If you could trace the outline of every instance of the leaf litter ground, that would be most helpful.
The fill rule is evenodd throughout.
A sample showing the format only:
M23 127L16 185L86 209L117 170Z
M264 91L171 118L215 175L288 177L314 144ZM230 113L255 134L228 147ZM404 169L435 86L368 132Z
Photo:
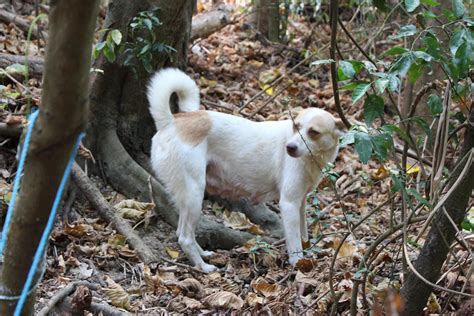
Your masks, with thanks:
M125 237L119 234L92 209L83 197L70 191L65 203L65 210L53 230L47 255L47 268L37 295L37 310L41 309L55 293L74 280L87 280L101 286L93 293L94 301L105 302L125 311L153 314L166 311L187 314L220 312L238 314L242 312L284 314L327 314L331 308L330 281L341 296L337 311L348 315L353 282L370 269L364 288L357 297L359 310L368 312L367 303L390 301L393 305L399 301L396 291L402 277L400 243L398 239L384 241L378 249L376 257L369 257L369 268L363 264L365 253L377 237L388 230L392 221L390 209L400 204L398 197L393 198L352 232L349 228L374 209L389 200L391 163L382 164L372 161L363 166L350 146L341 150L332 172L339 176L333 184L327 177L319 186L319 191L308 196L307 215L311 240L306 246L306 258L295 268L289 267L283 240L266 242L263 237L269 234L242 214L235 213L209 201L204 202L204 214L235 229L245 230L257 235L243 246L229 251L219 250L208 260L220 268L218 272L203 274L183 266L170 263L148 266L140 262L134 250L128 247ZM320 107L334 113L335 109L328 64L315 70L308 65L315 59L327 59L330 31L326 23L310 24L300 17L292 17L288 31L295 36L289 45L273 44L258 40L260 36L241 20L204 39L196 41L190 49L188 72L200 85L203 108L249 117L257 121L285 119L308 106ZM185 264L189 263L177 244L174 228L155 216L151 206L127 199L103 183L102 179L91 177L104 195L120 214L134 225L147 245L165 258ZM24 123L27 95L33 104L40 104L41 81L33 76L25 86L22 71L13 67L2 79L0 120L11 125ZM16 141L5 139L2 143L0 155L0 187L2 214L5 212L15 168ZM23 32L13 25L0 24L0 53L24 55L27 44ZM441 282L458 289L468 280L458 275L459 267L448 263ZM346 114L351 120L362 121L362 103L353 105L349 94L342 92L341 101ZM29 55L42 57L44 53L44 40L29 43ZM357 58L350 43L343 38L339 44L340 50L350 58ZM439 310L439 301L446 298L433 296L428 307L434 312ZM463 249L454 249L460 259L468 257ZM279 76L285 76L278 85L271 85ZM249 103L250 99L264 90L260 97ZM336 248L339 254L333 264ZM303 61L312 51L314 55ZM332 281L328 278L332 268ZM417 168L411 173L416 176Z

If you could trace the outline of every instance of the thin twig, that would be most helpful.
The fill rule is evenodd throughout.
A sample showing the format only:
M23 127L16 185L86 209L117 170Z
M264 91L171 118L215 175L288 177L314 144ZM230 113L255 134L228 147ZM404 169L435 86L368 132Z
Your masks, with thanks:
M337 31L338 5L338 0L331 0L330 2L331 32L331 36L330 57L333 61L330 66L331 72L331 78L334 97L335 105L340 118L346 127L349 129L352 125L345 116L341 106L339 95L339 91L337 79L336 58Z
M86 281L75 281L70 283L60 290L50 299L48 303L38 314L38 316L44 316L48 315L53 308L61 301L66 297L70 295L77 287L81 286L85 286L93 290L98 290L99 286L90 282Z

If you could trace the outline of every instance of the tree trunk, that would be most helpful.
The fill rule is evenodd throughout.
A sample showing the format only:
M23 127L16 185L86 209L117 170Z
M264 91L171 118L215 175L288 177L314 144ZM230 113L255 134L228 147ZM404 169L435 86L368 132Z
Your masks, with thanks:
M149 114L145 93L150 74L140 70L137 78L131 69L123 65L120 57L115 63L108 63L102 57L94 67L105 70L103 74L98 74L93 84L90 100L93 114L92 134L89 144L108 180L114 188L128 196L144 201L150 201L148 181L151 182L157 213L167 222L176 227L178 220L178 213L162 185L150 176L149 158L151 139L155 132L155 126ZM177 51L171 56L158 56L157 69L170 66L185 69L193 6L193 0L178 0L173 2L162 0L135 1L115 0L110 5L104 27L120 29L126 40L129 21L140 12L148 10L153 6L159 6L158 17L163 24L156 31L156 41L172 46ZM228 249L241 244L254 236L248 233L236 231L206 219L201 219L196 236L202 247Z
M46 53L45 73L43 87L42 104L38 120L33 131L30 147L27 155L21 190L15 208L6 245L3 269L1 275L3 294L15 296L20 294L38 244L48 218L57 189L73 147L80 132L85 128L92 41L98 10L98 0L57 0L52 2L49 21L50 35ZM17 301L0 301L0 315L12 315ZM27 301L22 315L32 315L35 290Z
M439 277L442 266L447 257L450 245L454 240L456 230L441 208L434 217L432 221L432 226L429 232L424 245L414 265L415 269L425 278L434 284ZM402 296L405 302L402 315L420 315L426 305L429 296L433 288L414 274L410 273L401 291ZM469 200L471 194L474 186L474 163L470 165L466 175L465 175L456 189L448 198L443 206L459 229L459 227L465 215ZM458 166L451 177L450 188L458 178L466 164L467 156L474 151L474 128L473 124L474 120L474 110L472 110L469 119L471 124L468 125L462 152L457 164Z
M280 30L279 1L280 0L259 0L256 2L257 18L257 28L259 32L269 40L275 42L279 42Z

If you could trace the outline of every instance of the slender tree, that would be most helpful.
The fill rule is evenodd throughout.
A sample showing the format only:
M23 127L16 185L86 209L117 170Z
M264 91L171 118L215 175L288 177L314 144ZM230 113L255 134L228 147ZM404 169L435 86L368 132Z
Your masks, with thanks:
M465 215L469 200L474 188L474 162L468 163L468 157L474 155L474 109L472 106L468 122L467 129L460 157L457 162L456 167L451 177L449 187L453 186L460 176L463 169L467 167L466 172L452 193L446 200L432 220L431 228L427 236L426 241L414 265L415 269L429 282L434 283L439 278L442 266L446 259L450 247L456 235L455 224L458 230ZM401 315L421 315L433 287L414 273L410 272L401 292L404 302L404 309Z
M7 241L1 278L3 295L17 296L21 292L34 255L48 218L57 189L74 145L78 136L85 128L88 103L88 90L93 36L99 4L99 0L52 0L49 21L49 41L47 45L42 100L39 116L33 131L20 190L14 211ZM17 301L0 301L0 315L13 315ZM27 300L23 315L32 315L35 293L34 289ZM37 279L41 270L38 268Z

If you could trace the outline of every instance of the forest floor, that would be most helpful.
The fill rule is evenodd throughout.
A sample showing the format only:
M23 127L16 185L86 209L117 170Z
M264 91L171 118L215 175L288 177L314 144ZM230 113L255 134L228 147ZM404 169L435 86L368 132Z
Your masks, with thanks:
M374 252L371 246L400 216L400 197L391 193L390 171L395 165L394 161L382 163L372 160L362 165L352 146L342 148L333 168L327 172L334 179L325 178L314 193L308 196L307 215L311 240L297 269L288 265L284 241L265 242L261 237L269 234L240 213L234 213L215 203L204 201L204 214L230 227L255 233L256 237L239 248L227 251L219 250L208 260L221 270L205 275L188 267L189 262L178 246L174 228L153 214L152 208L130 200L107 185L101 178L91 177L108 201L135 227L146 243L168 261L152 266L145 265L127 244L126 239L98 214L72 184L50 239L46 270L37 294L37 310L44 308L55 294L72 282L85 281L100 285L92 293L94 302L111 304L114 308L134 313L154 314L167 311L186 314L224 312L237 314L241 312L276 314L328 314L333 306L332 290L341 293L335 312L348 315L354 283L360 283L356 306L363 315L372 309L377 316L382 305L389 314L400 307L400 295L396 292L404 278L400 236L398 232L383 240ZM261 39L258 33L247 26L242 18L205 39L195 41L190 50L188 72L200 86L203 107L249 118L259 121L284 119L306 107L319 107L335 113L335 104L329 76L329 65L310 66L312 61L327 59L329 54L330 28L323 20L311 23L304 17L293 15L288 24L289 43L273 44ZM29 103L41 106L41 73L30 73L27 80L21 64L12 63L0 76L0 121L11 128L26 122L25 113ZM44 57L45 43L43 39L26 42L26 32L13 23L0 23L0 54L23 56L29 49L29 56ZM0 196L1 216L5 214L15 172L18 136L0 135ZM427 313L432 313L469 310L468 302L453 300L445 293L434 292L427 307ZM458 271L463 268L467 270L468 262L458 265L449 259L438 284L460 290L467 281ZM362 103L353 104L349 93L341 91L341 103L347 117L354 121L362 121ZM361 58L346 36L340 34L339 49L344 58L355 59ZM390 25L369 45L379 52L385 50L383 39L391 30ZM352 30L361 37L364 33L363 28L375 28L380 21L369 22ZM411 249L411 261L416 258L417 248L423 241L423 236ZM35 14L26 8L21 17L30 22ZM466 250L453 248L458 258L469 258ZM343 20L350 20L353 12L349 10L342 15ZM420 169L415 166L408 173L415 177ZM277 85L271 85L281 74L283 78ZM266 88L266 91L253 101L248 101ZM360 225L354 227L364 216L368 216ZM43 20L40 25L47 26L47 21Z

